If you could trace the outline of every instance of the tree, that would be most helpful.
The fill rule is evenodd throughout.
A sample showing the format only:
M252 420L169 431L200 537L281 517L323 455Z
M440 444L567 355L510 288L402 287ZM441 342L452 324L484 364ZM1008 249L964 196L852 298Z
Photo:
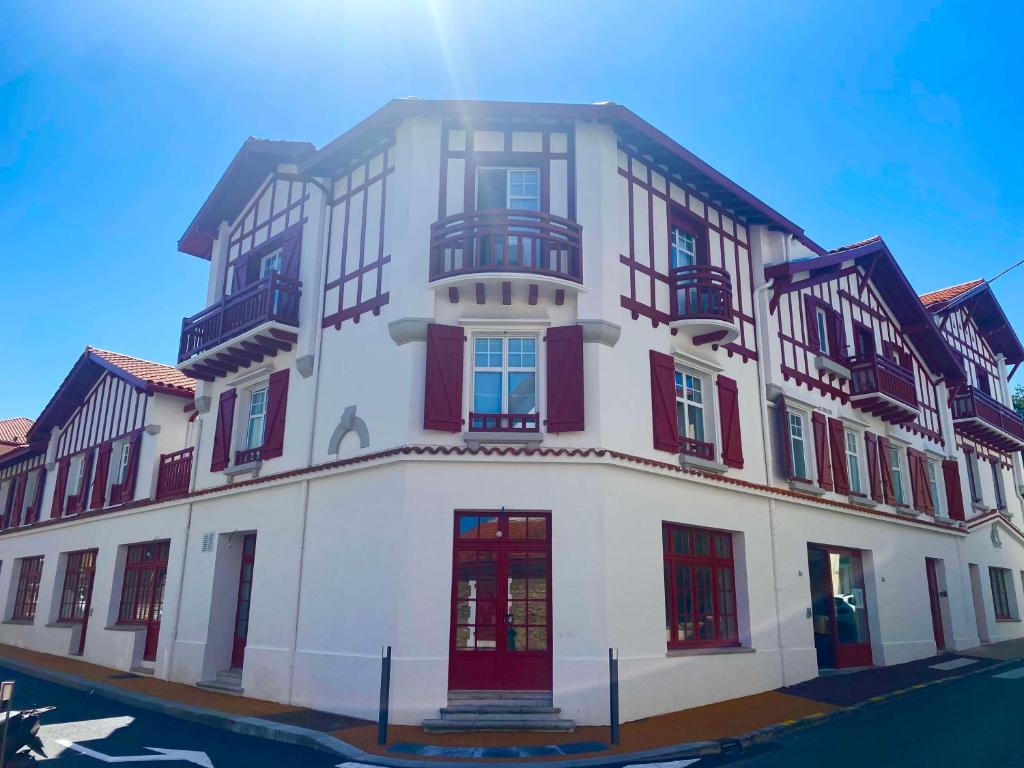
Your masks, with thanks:
M1024 384L1018 383L1014 388L1012 392L1012 403L1015 410L1024 416Z

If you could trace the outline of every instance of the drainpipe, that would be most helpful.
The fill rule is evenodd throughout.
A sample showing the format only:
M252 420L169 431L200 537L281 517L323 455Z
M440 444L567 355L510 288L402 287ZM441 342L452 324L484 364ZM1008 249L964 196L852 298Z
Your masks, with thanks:
M757 325L759 345L756 368L758 377L758 396L761 425L762 447L765 472L765 484L771 486L773 460L771 446L771 434L768 415L766 358L769 347L767 295L770 283L765 281L754 290L754 306L757 313ZM782 628L782 607L780 593L779 561L776 546L777 532L775 500L768 496L768 506L770 533L770 546L773 574L773 582L776 616L776 627L781 679L784 685L786 681L784 646ZM788 263L790 254L789 243L790 235L786 235L783 240L783 250L784 258ZM763 254L758 269L763 270Z
M181 609L183 601L183 593L185 576L190 545L190 536L193 508L193 504L189 501L187 508L186 526L184 540L184 549L181 572L179 579L178 592L173 635L167 657L166 673L167 679L171 681L174 653L178 637L181 620Z
M288 703L291 704L294 700L294 688L295 658L297 653L298 635L302 606L304 567L304 558L306 546L306 539L308 512L309 484L311 482L307 479L303 481L301 525L301 533L298 562L298 580L293 627L293 641L289 661L289 686Z

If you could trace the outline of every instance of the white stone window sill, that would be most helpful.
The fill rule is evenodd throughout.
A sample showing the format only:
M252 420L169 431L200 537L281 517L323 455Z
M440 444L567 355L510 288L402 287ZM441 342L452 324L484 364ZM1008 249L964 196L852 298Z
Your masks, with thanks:
M851 376L850 369L830 358L820 355L815 358L815 366L817 370L826 372L844 380L848 380Z
M789 480L789 488L795 491L817 496L823 496L827 491L810 481Z
M130 632L136 632L146 630L147 626L144 624L113 624L105 627L105 630L111 631Z
M223 474L230 479L242 474L251 474L255 477L259 476L260 470L262 465L262 461L256 461L243 464L230 466L223 470Z
M680 454L679 459L680 467L687 468L699 469L719 474L723 474L727 472L729 467L721 462L710 460L687 454Z
M697 656L720 655L744 654L755 653L756 649L744 646L728 646L724 647L688 648L669 649L666 653L666 657L680 657Z
M0 624L9 625L18 625L27 626L34 625L35 622L34 619L8 619L0 622Z
M479 448L481 444L503 444L526 445L538 445L542 443L544 438L543 433L539 432L482 432L468 431L463 433L462 437L468 447L474 449Z
M877 506L877 502L869 496L857 494L850 494L848 497L850 503L873 508Z

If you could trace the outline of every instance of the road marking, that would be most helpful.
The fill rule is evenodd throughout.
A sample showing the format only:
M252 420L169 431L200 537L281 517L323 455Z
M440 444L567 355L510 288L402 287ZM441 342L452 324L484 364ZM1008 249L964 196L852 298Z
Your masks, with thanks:
M158 754L146 755L122 756L110 756L65 739L58 739L55 743L105 763L153 762L160 761L174 761L189 762L207 768L214 768L206 752L183 750L177 750L147 747L144 748Z
M978 663L978 659L959 658L929 666L929 668L944 671L949 671L974 664Z
M624 768L685 768L698 762L699 759L688 759L675 761L654 763L632 764L624 766Z
M994 675L991 677L998 679L1018 679L1024 677L1024 667L1020 667L1018 668Z

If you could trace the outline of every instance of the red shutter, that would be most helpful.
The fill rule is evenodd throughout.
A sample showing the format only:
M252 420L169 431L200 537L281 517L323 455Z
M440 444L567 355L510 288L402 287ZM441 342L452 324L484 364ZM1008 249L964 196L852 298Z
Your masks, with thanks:
M87 510L92 470L93 469L95 451L90 449L84 453L82 473L82 484L76 497L75 506L76 512L81 512Z
M230 463L231 438L234 418L236 395L236 390L232 388L221 393L219 401L211 463L211 471L220 471L226 468Z
M833 418L828 418L828 426L829 442L833 475L834 490L841 494L849 494L851 490L846 454L845 437L845 427L841 420Z
M867 464L871 498L878 502L882 502L883 498L882 483L880 475L878 439L872 432L865 432L866 462Z
M890 443L888 439L878 435L877 439L880 475L882 494L884 502L888 504L895 504L896 502L892 480L890 449Z
M459 432L462 428L462 402L464 335L461 327L436 324L429 324L427 331L426 362L424 393L424 429L451 432Z
M778 427L779 425L780 449L779 454L782 459L782 463L781 470L784 478L791 480L794 479L792 448L789 429L788 418L788 411L784 395L780 393L777 402L777 409L779 416Z
M928 469L929 463L926 454L919 452L919 460L920 484L922 491L922 510L928 514L934 515L935 511L935 500L932 496L931 485L928 478Z
M817 321L815 309L816 305L812 297L806 296L804 300L806 331L805 335L807 344L811 347L813 354L817 354L820 347L820 342L817 325Z
M24 501L24 496L27 479L27 474L22 474L16 478L11 492L13 496L13 503L9 520L9 527L17 527L20 523L20 516Z
M727 466L735 468L743 468L744 464L738 396L738 389L736 381L720 374L716 379L722 441L722 460Z
M3 528L11 527L12 511L14 507L14 498L16 491L16 480L13 480L8 486L5 501L3 518L2 523Z
M847 340L845 322L842 314L833 310L832 315L832 325L834 333L834 337L830 351L833 358L837 360L841 361L847 356Z
M831 454L828 442L827 416L819 412L813 412L812 417L812 428L814 439L815 458L818 475L818 485L825 490L834 490L831 460Z
M285 241L282 247L281 274L285 276L298 279L299 275L299 269L301 242L301 227L298 227L296 234Z
M921 456L915 449L907 447L907 459L910 481L913 508L918 511L924 512L926 508L923 502L923 486L927 483L922 483L921 470Z
M951 519L963 521L965 517L961 480L958 461L954 459L942 461L943 477L947 501L948 514Z
M263 460L282 456L284 438L289 382L289 369L274 372L269 378L267 409L267 424L261 454Z
M649 354L652 404L653 445L655 449L679 454L680 450L680 442L676 412L675 385L675 364L672 356L651 350Z
M546 431L554 433L584 431L584 370L582 325L549 328L545 336L546 346Z
M70 465L70 459L67 456L58 463L58 470L56 480L56 484L51 509L51 518L55 519L62 516L67 483L67 478Z
M141 450L142 430L138 430L132 437L129 452L129 456L124 478L118 489L117 500L121 503L127 503L134 499Z
M35 496L30 506L26 511L24 523L29 523L38 521L40 516L45 485L46 477L46 469L41 467L37 471L37 483L35 492Z
M106 490L110 461L113 445L111 442L105 442L99 446L96 464L96 472L92 495L91 499L90 508L94 509L103 507L105 502Z

